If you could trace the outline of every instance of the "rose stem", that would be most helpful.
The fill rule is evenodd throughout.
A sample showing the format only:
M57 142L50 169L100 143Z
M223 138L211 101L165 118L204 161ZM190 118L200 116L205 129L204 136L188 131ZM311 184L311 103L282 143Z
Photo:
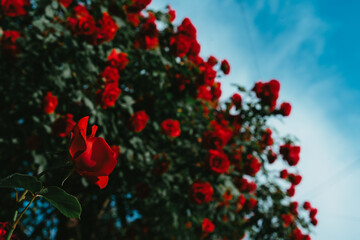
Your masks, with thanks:
M27 209L29 208L32 203L38 195L34 195L34 196L23 211L22 211L20 215L12 225L10 229L7 237L6 240L10 240L13 232L14 232L15 229L17 225ZM16 218L17 214L18 211L16 210L14 215L14 219Z

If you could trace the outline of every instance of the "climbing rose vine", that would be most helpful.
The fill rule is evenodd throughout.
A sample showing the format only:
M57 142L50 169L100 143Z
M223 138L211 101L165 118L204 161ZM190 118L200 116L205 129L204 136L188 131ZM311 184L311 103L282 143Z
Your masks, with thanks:
M299 203L293 197L302 178L297 169L301 156L301 148L292 137L282 137L268 123L269 119L291 116L292 106L287 102L279 102L281 83L275 79L262 80L247 89L236 79L232 79L231 72L234 67L228 60L201 54L201 46L197 39L197 29L189 18L177 19L175 10L168 5L164 11L154 11L147 8L151 0L84 1L68 0L0 0L0 56L1 60L0 141L1 181L0 235L2 239L17 226L11 239L238 239L279 239L308 240L317 221L317 209L309 202ZM237 82L231 97L222 96L222 82ZM20 217L13 212L23 210Z

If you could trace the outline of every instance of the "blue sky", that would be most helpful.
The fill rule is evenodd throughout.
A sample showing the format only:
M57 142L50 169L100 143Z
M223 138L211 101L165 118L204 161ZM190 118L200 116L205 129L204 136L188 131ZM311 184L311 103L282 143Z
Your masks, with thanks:
M276 77L281 83L280 101L290 101L294 107L291 116L282 123L276 121L272 122L283 134L290 133L298 137L302 148L299 168L304 178L297 190L296 200L310 200L319 210L319 224L313 235L314 240L358 240L360 235L360 206L359 202L360 164L360 80L360 73L357 65L360 61L360 34L357 30L359 19L358 11L360 2L321 0L313 1L267 0L197 0L154 0L149 8L162 9L169 3L176 11L177 17L175 22L179 23L185 17L189 17L197 28L199 41L202 47L202 55L205 57L211 54L221 59L228 59L232 68L229 76L222 80L224 97L231 96L235 89L229 83L239 83L249 88L258 80L267 81Z

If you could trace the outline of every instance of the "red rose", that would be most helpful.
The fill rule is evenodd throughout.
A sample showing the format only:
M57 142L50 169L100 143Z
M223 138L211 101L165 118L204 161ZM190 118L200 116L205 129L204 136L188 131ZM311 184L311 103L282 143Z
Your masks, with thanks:
M26 13L28 12L24 9L31 4L29 2L28 0L1 0L1 5L2 11L5 16L12 17L20 16L28 14Z
M260 82L257 82L252 90L255 92L257 97L260 98L262 104L270 107L270 111L272 112L275 108L280 88L280 84L277 80L273 79L273 80L264 83Z
M287 102L285 102L280 105L280 109L279 111L281 115L285 116L289 116L291 111L291 104Z
M178 33L181 33L187 35L193 39L196 39L196 29L189 18L185 18L182 22L180 26L178 28Z
M140 31L137 35L134 44L136 48L151 49L153 49L158 46L158 37L159 33L157 29L155 16L149 12L149 16L141 27Z
M289 180L293 185L297 185L301 182L302 178L301 175L291 174L289 174Z
M292 184L288 190L287 189L287 194L289 197L293 197L295 194L295 186L293 185Z
M190 49L192 44L192 39L188 36L183 34L179 34L170 38L170 49L173 55L177 57L183 57L188 53Z
M309 215L311 219L312 218L316 217L318 210L315 208L311 208Z
M21 37L20 32L17 31L7 30L6 31L5 30L1 39L1 44L4 54L12 58L16 58L17 54L21 53L18 45L15 41Z
M294 166L299 162L300 158L299 153L300 155L300 146L291 145L288 143L285 144L280 146L280 153L283 157L283 159L287 161L290 166Z
M129 127L132 131L137 132L141 132L145 127L149 119L149 117L144 110L142 110L133 114L129 119Z
M280 173L280 178L285 179L288 177L288 171L285 169L283 169Z
M236 207L236 211L234 212L238 212L242 209L243 209L244 206L246 202L246 198L242 195L240 195L237 200Z
M271 149L268 151L267 158L270 164L274 163L276 161L277 157L276 153L274 153Z
M105 188L108 182L108 175L113 171L115 167L117 162L116 155L109 146L103 138L99 137L94 137L97 129L96 125L92 126L92 132L90 136L85 135L87 131L87 127L89 116L81 118L72 131L70 144L69 151L71 158L75 165L76 171L81 175L87 178L91 182L97 185L102 189Z
M212 86L214 84L217 72L211 67L207 65L203 66L201 66L200 69L202 73L201 85L202 84L206 84L204 85Z
M274 142L272 136L271 137L272 133L272 132L270 128L266 128L268 129L265 129L259 144L262 151L263 150L265 149L265 147L273 145Z
M212 187L209 182L203 182L200 181L193 183L190 189L189 193L189 197L192 202L196 204L202 204L210 202L212 198L214 191Z
M202 231L206 233L210 233L214 231L215 227L215 226L212 222L212 221L207 218L204 218L202 222Z
M204 85L200 85L197 90L197 99L203 99L201 100L211 101L213 97L211 90L208 86Z
M42 105L43 110L46 114L50 114L54 113L55 110L58 104L58 98L50 93L52 92L47 92L47 94L43 100Z
M318 220L316 218L312 218L311 220L311 224L315 226L318 224Z
M75 6L73 10L74 12L75 17L78 18L85 16L90 15L90 14L85 6L78 4L79 5Z
M298 202L294 201L292 202L291 202L289 207L291 212L296 216L298 215L298 204L299 206Z
M66 8L71 4L72 0L59 0L60 4L62 5Z
M103 109L105 109L109 107L113 107L115 104L115 102L119 97L121 93L121 89L118 88L117 84L111 83L113 84L106 84L104 89L102 90L98 90L96 94L97 96L98 101L101 105Z
M257 204L257 199L251 198L249 198L246 202L244 207L245 207L246 210L251 210L255 208Z
M95 45L110 41L114 38L119 27L117 25L110 15L106 12L104 12L101 19L98 22L98 26L99 26L96 30L94 43Z
M242 102L242 98L240 94L237 93L233 94L233 95L231 99L232 99L232 102L237 110L241 109Z
M230 162L227 157L223 152L216 150L209 149L207 159L207 164L208 168L212 170L213 172L221 174L225 173L228 169L230 165Z
M244 165L244 173L247 174L251 176L255 176L257 172L261 169L262 165L260 161L255 157L249 154L246 159Z
M304 238L304 236L301 231L297 226L292 232L291 237L291 239L296 240L303 240Z
M128 54L121 52L119 53L114 49L113 48L107 59L108 64L112 67L117 68L120 70L124 69L129 62L128 58Z
M230 71L230 66L227 60L223 60L221 63L221 70L222 70L224 74L228 75Z
M224 192L222 196L225 201L230 201L233 197L233 196L230 189L227 188L225 192Z
M282 214L281 217L282 218L284 227L287 228L291 223L292 225L293 220L294 220L293 216L289 213L287 214Z
M201 47L197 40L195 39L191 41L193 42L192 43L190 49L188 53L188 56L189 60L193 61L195 64L196 62L201 49Z
M231 129L229 129L218 124L214 124L214 130L205 132L203 136L203 146L207 149L215 149L220 150L224 148L224 147L231 138L232 137L232 133Z
M234 179L234 183L237 188L238 188L240 192L249 192L249 193L257 191L256 190L257 186L255 182L250 182L245 178L235 177Z
M207 64L212 67L216 65L218 62L218 61L214 56L210 56L207 61Z
M62 116L55 120L51 126L52 132L53 135L61 137L65 137L68 135L69 135L73 128L76 124L73 120L73 115L71 114L67 114L64 116Z
M174 21L176 17L176 13L174 9L170 8L172 7L168 5L167 7L169 16L169 21L172 22Z
M303 205L303 208L306 210L310 210L311 209L311 205L310 202L306 201L305 201Z
M220 98L222 93L221 88L221 84L220 82L217 82L212 86L211 91L213 96L213 100L218 100Z
M67 20L69 26L74 35L82 35L91 37L95 32L96 30L96 26L94 18L90 14L85 6L81 5L78 5L74 7L71 17L68 17Z
M141 13L133 13L127 12L127 18L128 22L130 22L134 27L138 27L141 21L144 17Z
M161 128L163 133L164 134L171 137L178 137L180 134L181 133L180 124L177 120L170 119L166 119L168 120L164 120L161 124Z
M117 68L112 67L108 66L100 73L100 74L105 81L106 84L114 83L114 84L118 85L118 83L120 76Z

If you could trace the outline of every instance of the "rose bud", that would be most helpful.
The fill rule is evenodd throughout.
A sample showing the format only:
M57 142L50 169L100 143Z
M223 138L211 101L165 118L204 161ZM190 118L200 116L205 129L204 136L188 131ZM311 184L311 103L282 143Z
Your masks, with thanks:
M166 119L168 120L164 120L161 124L162 133L168 136L173 137L178 137L180 135L181 131L179 122L176 120L170 119Z
M221 63L221 70L222 70L224 74L228 75L230 71L230 66L227 60L223 60Z
M315 226L317 225L318 221L316 218L312 218L311 220L311 224Z
M303 205L303 208L306 210L310 210L311 209L311 205L310 202L306 201L305 201Z
M69 152L71 157L71 161L75 164L75 168L77 172L81 175L85 177L91 182L97 185L102 189L105 188L108 182L108 176L114 169L117 163L116 155L109 146L103 138L99 137L94 137L97 129L96 125L92 126L92 132L90 136L85 135L87 131L87 127L89 116L81 118L75 126L71 134L71 139L70 143Z

